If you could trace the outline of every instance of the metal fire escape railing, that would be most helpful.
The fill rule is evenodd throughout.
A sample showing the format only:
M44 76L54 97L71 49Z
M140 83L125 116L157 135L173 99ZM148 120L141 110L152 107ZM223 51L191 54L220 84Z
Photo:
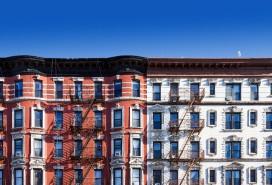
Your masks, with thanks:
M95 91L89 88L90 87L85 87L83 86L81 90L75 90L75 88L74 86L70 86L69 89L69 96L72 104L73 103L89 103L94 99L92 98L96 98L96 100L104 100L105 96L104 98L105 93L105 89L101 89L101 91Z
M187 105L185 109L185 113L183 114L182 119L180 119L170 120L169 125L169 130L172 134L174 132L176 133L180 131L187 132L189 132L188 137L186 141L181 150L170 151L168 155L169 161L172 162L189 162L186 172L183 177L182 179L177 180L175 184L180 185L184 183L185 178L189 172L194 163L197 162L201 161L204 157L204 151L196 150L185 150L187 145L189 142L194 133L198 133L199 134L204 127L204 120L200 119L185 119L185 118L187 114L190 110L194 103L200 103L204 97L205 93L205 89L183 89L179 92L177 89L173 91L170 91L169 96L169 101L172 103L177 103L175 104L183 103L183 104L187 102ZM200 184L199 181L198 182L193 184ZM169 184L174 184L169 181Z
M82 147L78 155L80 157L82 157L83 153L87 147L88 144L93 137L96 131L97 131L96 126L94 126L93 129L89 129L90 133L88 133L88 137L86 141ZM89 113L92 108L92 107L96 100L96 98L93 98L90 102L90 104L87 109L82 118L79 124L82 125L83 125L86 120ZM76 183L82 185L88 174L96 160L96 158L91 158L91 163L88 164L90 164L88 168L83 177L79 183ZM73 183L74 179L71 179L70 184L71 185Z

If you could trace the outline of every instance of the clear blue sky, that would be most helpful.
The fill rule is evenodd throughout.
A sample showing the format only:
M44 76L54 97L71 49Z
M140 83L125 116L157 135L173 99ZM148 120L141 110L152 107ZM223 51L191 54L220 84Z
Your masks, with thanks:
M203 0L155 1L129 0L123 1L83 0L34 0L2 0L0 4L0 57L4 57L16 55L34 55L44 57L65 57L69 58L80 57L109 57L119 55L137 55L149 57L209 57L213 58L220 57L237 57L237 51L241 51L243 57L272 57L272 1L257 0L253 1L225 0Z

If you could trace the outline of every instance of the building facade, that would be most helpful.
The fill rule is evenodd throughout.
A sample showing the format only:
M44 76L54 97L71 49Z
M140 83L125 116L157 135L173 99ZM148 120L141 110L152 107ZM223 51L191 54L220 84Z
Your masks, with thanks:
M0 170L0 183L5 184L17 185L78 184L98 185L117 184L146 184L147 159L145 155L146 151L146 110L146 68L147 62L146 58L130 56L123 56L110 58L90 59L57 59L28 56L15 56L17 57L1 58L0 64L2 77L0 79L0 93L1 97L0 118L1 125L0 156L1 163Z
M11 185L45 185L49 184L62 185L179 185L187 184L192 185L217 184L225 185L260 184L268 185L272 183L272 59L205 59L149 58L133 56L121 56L109 58L81 58L75 59L55 58L45 58L30 56L15 56L0 59L0 184Z

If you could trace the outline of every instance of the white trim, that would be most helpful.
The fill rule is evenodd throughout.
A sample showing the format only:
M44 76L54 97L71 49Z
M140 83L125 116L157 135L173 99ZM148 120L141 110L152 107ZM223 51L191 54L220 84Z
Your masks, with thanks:
M95 82L99 81L100 82L104 81L104 77L92 77L92 80Z
M258 179L257 176L258 172L257 174L257 168L255 167L249 167L248 170L248 180L249 184L257 184ZM251 170L255 170L255 176L256 182L251 182L251 176L250 172Z
M17 167L13 167L11 168L12 178L11 176L12 180L11 178L12 185L15 185L14 179L15 177L15 173L14 175L15 171L15 170L20 169L21 169L23 174L22 173L23 181L23 185L26 185L26 178L25 174L26 166L24 165L22 165Z
M216 168L211 168L213 167L207 169L208 171L208 175L207 180L208 178L208 184L216 184L217 182L217 172ZM215 182L210 182L210 171L213 170L215 171Z
M53 77L52 80L55 81L64 81L64 77Z
M25 107L21 107L20 104L21 103L17 103L16 107L14 108L12 108L12 128L24 128L25 126ZM22 110L22 127L15 127L15 111L18 110Z
M53 109L55 112L60 111L64 111L64 107L60 107L60 105L56 105L56 107L53 107Z
M80 82L84 81L84 77L72 77L72 81L76 82Z
M217 142L216 138L209 138L208 141L208 155L213 156L217 154ZM215 142L215 153L210 153L210 142L213 141Z
M42 157L44 160L46 155L45 154L46 149L45 151L45 138L44 134L38 134L34 133L36 134L31 134L31 144L30 148L31 146L31 151L30 156L36 158L42 158L40 157L35 156L35 147L34 149L35 143L33 142L37 139L38 140L42 140Z
M0 82L4 82L5 81L5 77L0 77Z
M76 112L82 112L84 108L79 106L79 105L74 106L76 107L72 107L73 111Z
M112 134L111 137L111 158L121 158L119 157L123 158L124 156L124 133L120 133L118 132L116 133L110 133ZM114 140L116 139L121 139L122 143L122 149L121 156L115 156L114 151Z
M36 107L31 107L31 128L36 128L45 129L45 108L40 107L40 106L39 102L37 105L36 103ZM42 111L42 120L43 118L42 123L42 127L36 127L35 124L35 112L36 110L41 111Z
M121 122L122 123L121 128L125 127L124 126L124 114L125 116L124 111L124 106L121 107L118 102L117 104L116 102L116 107L111 108L111 127L112 129L119 128L121 127L114 127L114 114L115 110L121 110L122 111Z
M139 104L137 103L135 103L133 107L132 105L130 108L130 128L143 128L143 110L140 106L139 108ZM140 116L140 127L133 127L133 110L139 110Z
M42 170L43 175L42 179L43 177L43 181L42 185L45 185L46 184L45 181L46 180L45 175L45 167L38 167L34 166L36 167L30 167L30 176L31 184L34 184L34 171L35 169L39 169Z
M17 132L15 133L16 132L12 133L12 158L25 158L25 133L23 132ZM15 150L14 152L15 146L15 140L17 139L22 139L22 156L15 157Z
M131 161L133 157L140 158L138 157L143 158L144 154L143 153L143 132L135 132L131 131L130 134L130 144L131 142L130 147L130 159ZM133 153L133 139L140 139L140 156L134 156Z
M257 155L258 151L257 152L258 147L258 143L257 138L253 137L252 137L248 139L248 151L249 155ZM256 153L251 153L251 141L255 141L256 142L256 146L255 147Z

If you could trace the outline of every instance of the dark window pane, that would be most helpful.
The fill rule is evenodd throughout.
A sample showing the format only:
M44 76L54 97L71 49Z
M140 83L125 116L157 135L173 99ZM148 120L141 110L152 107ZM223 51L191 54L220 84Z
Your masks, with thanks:
M272 129L272 113L266 113L266 129Z
M55 127L58 128L63 128L63 112L56 112L55 114L56 118L55 116L56 121L55 125L56 123Z
M95 112L95 126L98 127L102 127L102 112Z
M115 139L114 142L114 156L122 156L122 140L120 139Z
M161 85L159 84L154 84L153 87L153 100L156 101L160 101L161 99Z
M210 153L215 153L215 141L210 141Z
M99 99L102 99L102 82L95 82L95 97Z
M114 127L122 127L122 110L115 110L114 113Z
M132 116L133 120L133 127L140 127L140 111L138 110L133 110Z
M153 123L154 129L161 129L161 113L154 113L153 116Z
M210 182L215 182L215 170L210 170Z
M251 100L258 100L258 84L251 84Z
M132 94L133 92L133 97L140 97L140 81L134 81L132 82L133 86L133 91Z
M122 178L123 180L122 175L122 170L120 169L115 169L114 172L114 185L122 185Z
M22 81L18 81L16 82L15 83L15 97L22 97L23 95L23 82Z
M62 151L63 145L62 141L55 141L55 157L62 157L63 155L63 149Z
M61 170L55 170L55 181L54 185L63 185L63 171Z
M35 127L43 127L43 116L42 111L38 111L36 110L34 111L35 115Z
M114 84L114 97L121 97L122 95L122 81L115 81Z
M133 156L140 156L141 155L140 152L140 139L133 139Z
M34 148L35 156L38 157L42 157L42 140L35 139L34 142Z
M210 113L210 125L215 125L215 113Z
M210 85L210 95L215 95L215 85L216 84L212 83Z
M43 184L43 173L41 169L34 169L34 185L39 185Z
M42 94L42 88L43 90L42 85L42 81L35 81L35 97L40 97L40 99L43 95Z
M271 141L267 141L266 144L266 158L270 158L268 159L272 158L272 142Z
M154 184L159 183L161 185L162 181L162 177L161 170L153 170L153 178Z
M159 142L154 142L153 144L154 150L153 148L154 152L153 150L154 154L153 153L154 156L153 155L154 158L155 159L160 159L161 157L161 143Z
M55 83L56 87L56 94L55 95L56 99L62 99L63 97L63 83L61 82L57 82Z
M22 139L18 139L16 140L15 141L15 156L23 156L23 147L22 144L23 146Z
M22 117L23 119L22 110L16 110L15 113L15 127L22 127L23 126L23 122Z
M102 156L102 141L100 140L96 140L95 143L95 156Z
M256 113L255 112L251 112L250 115L250 124L252 125L256 124Z
M75 99L82 99L82 82L75 82Z

